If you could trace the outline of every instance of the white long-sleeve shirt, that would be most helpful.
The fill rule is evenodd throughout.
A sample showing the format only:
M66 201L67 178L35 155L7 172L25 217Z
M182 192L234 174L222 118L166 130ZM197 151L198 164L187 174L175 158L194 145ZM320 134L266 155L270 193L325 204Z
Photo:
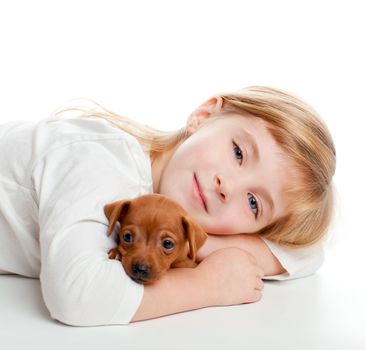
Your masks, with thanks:
M62 119L48 118L37 122L14 122L0 125L0 273L13 273L40 279L43 297L52 317L62 322L73 325L93 325L128 324L141 304L144 285L137 284L126 275L119 261L108 259L107 251L116 245L114 239L106 234L108 223L103 211L104 204L124 198L130 198L153 192L150 159L136 139L127 133L117 129L103 119ZM323 251L320 245L298 250L289 250L265 240L266 243L287 271L284 275L267 277L269 279L284 279L301 277L312 274L322 265Z

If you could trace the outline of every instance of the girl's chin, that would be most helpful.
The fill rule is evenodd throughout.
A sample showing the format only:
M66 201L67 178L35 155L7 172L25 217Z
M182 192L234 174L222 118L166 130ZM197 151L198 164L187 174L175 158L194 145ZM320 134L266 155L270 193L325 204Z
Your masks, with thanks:
M216 235L225 236L230 235L237 234L239 233L232 233L232 231L223 229L223 228L212 227L211 225L207 225L201 224L201 225L205 231L206 232L211 235Z
M224 236L232 235L237 234L239 233L228 233L223 231L217 232L218 231L208 232L213 230L211 230L207 231L206 229L206 232L211 235Z

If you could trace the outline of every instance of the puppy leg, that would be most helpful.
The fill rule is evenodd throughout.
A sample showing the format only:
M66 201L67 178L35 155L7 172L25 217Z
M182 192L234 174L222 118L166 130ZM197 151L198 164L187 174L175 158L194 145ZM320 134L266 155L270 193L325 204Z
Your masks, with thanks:
M120 260L120 253L117 247L112 249L108 252L109 259L113 259Z

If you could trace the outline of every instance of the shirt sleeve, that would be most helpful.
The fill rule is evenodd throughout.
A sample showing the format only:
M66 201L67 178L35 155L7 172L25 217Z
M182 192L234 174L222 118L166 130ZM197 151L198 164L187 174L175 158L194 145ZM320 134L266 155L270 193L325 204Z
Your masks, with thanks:
M318 243L312 246L301 248L297 248L293 249L282 246L262 237L261 238L266 244L287 272L283 274L271 276L265 276L264 280L281 280L294 279L308 276L315 273L321 266L324 260L324 251L322 243Z
M32 177L38 198L41 258L41 269L40 278L43 297L46 305L52 317L66 324L81 326L88 326L118 324L128 324L140 305L143 295L143 285L137 284L127 276L120 262L108 259L107 253L115 244L114 239L107 236L108 221L105 216L103 208L106 203L125 198L129 198L145 194L145 188L141 180L140 172L127 141L113 139L100 142L78 141L50 151L34 165Z

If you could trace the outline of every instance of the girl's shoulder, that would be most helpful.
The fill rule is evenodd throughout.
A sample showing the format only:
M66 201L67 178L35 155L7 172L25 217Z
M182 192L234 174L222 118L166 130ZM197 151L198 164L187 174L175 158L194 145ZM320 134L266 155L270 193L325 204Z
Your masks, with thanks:
M58 118L53 116L42 120L38 123L38 127L42 129L45 133L49 133L62 139L78 140L82 141L89 140L117 139L124 140L131 143L136 143L137 141L133 136L122 130L114 126L106 120L101 118Z
M275 243L265 238L261 237L271 251L280 262L282 266L286 269L287 273L276 276L271 276L264 279L273 279L278 280L293 279L311 275L317 271L322 265L324 261L324 247L322 242L320 242L310 246L301 248L289 248Z

